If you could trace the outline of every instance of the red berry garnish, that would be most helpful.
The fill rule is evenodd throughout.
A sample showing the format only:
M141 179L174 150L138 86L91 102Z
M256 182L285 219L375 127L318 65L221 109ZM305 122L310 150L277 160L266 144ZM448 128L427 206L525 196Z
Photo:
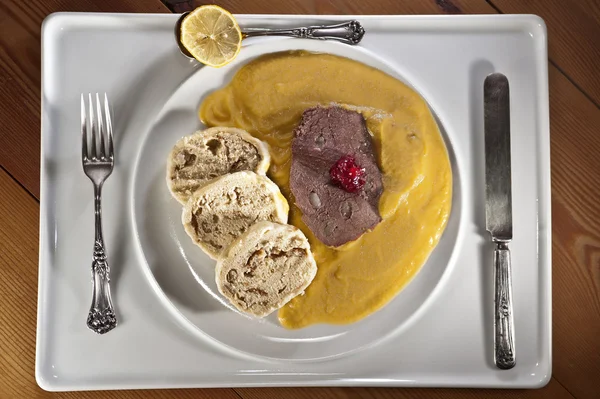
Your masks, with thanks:
M358 165L353 157L349 155L344 155L330 168L330 176L333 183L348 192L354 193L361 189L365 183L365 169Z

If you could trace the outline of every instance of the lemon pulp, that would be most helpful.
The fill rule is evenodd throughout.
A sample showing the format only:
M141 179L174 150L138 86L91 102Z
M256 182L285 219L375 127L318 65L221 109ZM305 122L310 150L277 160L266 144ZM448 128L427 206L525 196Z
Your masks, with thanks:
M200 62L209 66L216 67L220 67L225 65L232 61L237 55L241 49L242 35L240 28L232 14L220 7L215 5L202 6L197 8L184 18L181 25L181 42L194 58Z

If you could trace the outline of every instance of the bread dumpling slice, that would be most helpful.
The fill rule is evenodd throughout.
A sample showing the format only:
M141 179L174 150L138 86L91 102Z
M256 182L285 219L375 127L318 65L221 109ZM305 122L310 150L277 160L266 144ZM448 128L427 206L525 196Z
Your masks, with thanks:
M269 167L270 161L270 155L267 145L243 130L231 127L213 127L182 138L176 143L168 158L167 165L167 184L171 193L180 203L185 204L191 195L199 188L203 186L213 179L227 174L242 171L250 171L264 175Z
M213 259L218 259L234 240L256 222L264 220L282 223L287 223L289 207L278 186L265 176L251 172L245 171L225 175L216 179L199 189L190 197L183 210L182 220L185 230L195 243L199 246Z
M261 221L252 226L232 243L224 257L216 265L216 282L219 290L239 311L259 317L263 317L280 308L307 288L316 275L317 267L307 239L300 229L290 225Z

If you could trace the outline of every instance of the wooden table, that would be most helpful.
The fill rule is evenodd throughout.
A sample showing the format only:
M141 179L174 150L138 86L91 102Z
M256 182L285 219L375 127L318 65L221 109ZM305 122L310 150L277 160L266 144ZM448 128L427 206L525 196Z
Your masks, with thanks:
M40 125L40 24L45 16L54 11L167 12L183 12L203 3L195 0L124 0L0 0L0 398L62 397L67 398L252 398L275 397L284 399L301 398L485 398L508 397L549 398L600 398L600 66L600 2L596 0L297 0L221 0L219 4L234 13L373 14L456 14L535 13L544 18L548 26L551 130L553 246L553 378L545 388L533 391L339 388L237 389L64 393L52 394L43 391L36 385L34 374L38 248Z

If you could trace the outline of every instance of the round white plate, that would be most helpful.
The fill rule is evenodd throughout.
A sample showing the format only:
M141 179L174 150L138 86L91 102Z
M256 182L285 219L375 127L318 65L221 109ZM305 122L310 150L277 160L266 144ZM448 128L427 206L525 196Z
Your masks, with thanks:
M187 236L181 224L181 205L171 197L165 182L167 156L175 142L180 138L202 128L197 115L198 106L206 95L228 83L239 68L253 58L267 53L297 49L335 54L356 60L379 69L404 81L400 74L378 57L364 49L336 43L296 39L292 40L265 40L246 46L234 62L222 68L201 68L178 88L166 103L144 139L135 165L133 190L132 211L137 239L147 267L145 273L168 308L194 332L216 344L257 357L290 360L312 360L341 356L371 346L407 326L428 301L433 299L433 293L449 270L458 236L462 203L459 177L450 141L440 122L453 165L454 179L453 210L446 230L440 242L416 277L384 308L359 322L348 325L316 325L298 330L288 330L280 326L275 313L262 320L251 319L237 312L218 292L214 277L215 262L207 257Z

